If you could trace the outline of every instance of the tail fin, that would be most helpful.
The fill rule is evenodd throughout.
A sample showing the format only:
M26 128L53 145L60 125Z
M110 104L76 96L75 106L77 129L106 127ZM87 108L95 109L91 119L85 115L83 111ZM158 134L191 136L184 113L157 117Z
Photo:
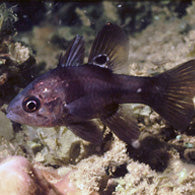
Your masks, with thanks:
M195 60L191 60L178 66L177 67L160 74L152 77L154 86L152 96L149 101L149 105L158 113L165 119L170 122L173 127L180 130L186 130L195 115Z

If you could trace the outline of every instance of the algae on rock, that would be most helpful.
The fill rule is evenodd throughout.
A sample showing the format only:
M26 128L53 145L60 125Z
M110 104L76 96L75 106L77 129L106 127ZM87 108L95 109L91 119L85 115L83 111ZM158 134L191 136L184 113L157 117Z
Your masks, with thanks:
M0 4L0 41L6 37L7 37L14 34L16 31L13 24L17 21L17 16L13 13L12 8L7 8L5 3L1 3L3 4Z

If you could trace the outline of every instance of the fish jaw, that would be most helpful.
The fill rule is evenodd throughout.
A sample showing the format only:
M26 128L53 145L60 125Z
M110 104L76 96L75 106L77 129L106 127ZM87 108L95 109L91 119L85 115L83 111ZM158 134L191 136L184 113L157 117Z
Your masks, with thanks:
M23 123L23 120L20 120L23 118L19 117L22 115L21 114L20 108L22 103L21 101L22 99L22 95L20 94L18 94L10 103L7 109L7 112L6 117L12 121L19 123Z

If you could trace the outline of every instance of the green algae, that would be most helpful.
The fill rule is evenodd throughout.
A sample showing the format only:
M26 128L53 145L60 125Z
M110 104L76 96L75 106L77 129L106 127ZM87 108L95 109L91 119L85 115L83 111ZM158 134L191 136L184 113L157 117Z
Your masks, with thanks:
M10 140L14 138L14 133L12 127L12 125L9 119L7 119L4 113L0 111L0 121L3 121L3 123L1 123L0 128L0 137L4 137L6 139L10 141Z
M195 57L195 44L190 51L188 55L190 57Z

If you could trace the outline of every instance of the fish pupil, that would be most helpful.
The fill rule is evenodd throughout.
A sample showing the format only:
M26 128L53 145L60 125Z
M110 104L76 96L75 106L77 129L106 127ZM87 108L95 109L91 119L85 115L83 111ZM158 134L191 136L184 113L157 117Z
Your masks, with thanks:
M29 101L27 104L29 110L34 110L36 107L36 102L32 101Z
M39 99L33 96L29 97L26 97L24 100L22 106L23 104L23 109L27 112L33 112L39 109L40 107L40 103Z

